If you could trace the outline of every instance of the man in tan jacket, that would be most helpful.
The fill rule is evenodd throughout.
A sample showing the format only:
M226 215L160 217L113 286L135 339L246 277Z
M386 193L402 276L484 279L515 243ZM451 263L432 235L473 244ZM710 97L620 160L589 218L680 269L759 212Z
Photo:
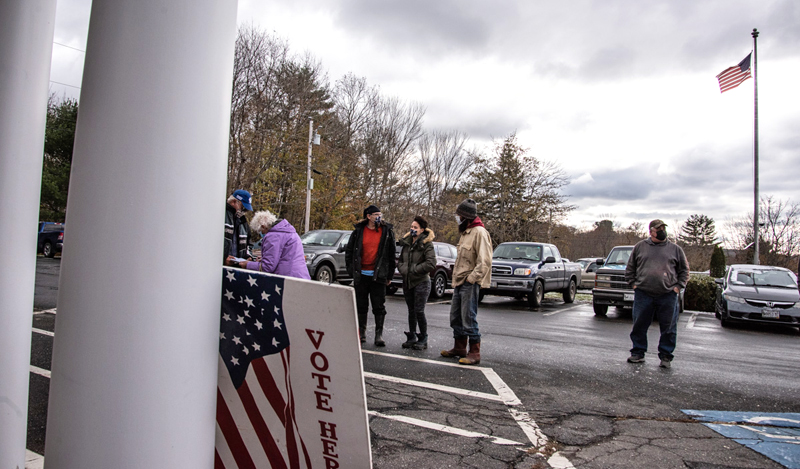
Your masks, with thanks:
M460 357L459 364L475 365L480 363L481 338L477 320L477 310L479 299L479 289L490 287L492 256L492 244L490 236L483 223L477 215L477 203L469 197L459 204L456 211L456 220L459 225L460 237L457 248L457 257L453 272L452 283L454 290L450 313L450 323L453 330L455 342L453 349L440 351L443 357Z

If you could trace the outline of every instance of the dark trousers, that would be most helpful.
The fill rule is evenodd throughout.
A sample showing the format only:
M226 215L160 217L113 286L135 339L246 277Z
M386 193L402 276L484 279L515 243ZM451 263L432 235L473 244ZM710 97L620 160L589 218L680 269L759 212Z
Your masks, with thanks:
M404 296L408 309L408 314L409 332L415 333L417 329L417 324L419 327L419 334L424 336L427 335L427 321L425 315L425 306L431 290L431 281L429 277L427 279L418 284L414 288L403 289Z
M676 345L678 317L679 313L678 304L678 293L671 292L658 296L651 296L638 289L634 289L635 295L633 309L633 326L630 336L633 346L630 351L632 355L644 356L648 348L647 331L653 321L654 317L658 320L660 329L660 337L658 349L659 358L672 360Z
M362 330L366 328L367 317L370 303L372 304L373 315L383 318L386 314L385 304L386 292L386 282L374 282L374 277L361 275L359 282L354 287L355 291L357 311L359 322L359 326Z

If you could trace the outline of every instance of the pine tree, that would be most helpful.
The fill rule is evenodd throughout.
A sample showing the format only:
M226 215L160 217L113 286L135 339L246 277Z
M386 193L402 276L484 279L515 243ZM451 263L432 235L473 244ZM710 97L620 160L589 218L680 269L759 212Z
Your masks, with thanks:
M720 245L716 245L712 254L710 264L710 276L714 278L720 278L724 277L725 273L726 264L724 252Z
M714 244L716 237L714 220L706 215L698 214L694 214L689 217L683 225L678 236L679 240L689 246L710 246Z

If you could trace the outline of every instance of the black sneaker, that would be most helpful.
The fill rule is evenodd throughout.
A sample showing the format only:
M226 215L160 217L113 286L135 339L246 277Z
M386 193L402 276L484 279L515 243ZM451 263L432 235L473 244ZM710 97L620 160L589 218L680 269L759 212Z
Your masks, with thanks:
M671 367L671 360L663 358L662 358L660 362L660 363L659 367L667 369L670 369Z
M636 355L632 354L627 360L627 362L632 363L642 363L645 361L644 356L640 355Z

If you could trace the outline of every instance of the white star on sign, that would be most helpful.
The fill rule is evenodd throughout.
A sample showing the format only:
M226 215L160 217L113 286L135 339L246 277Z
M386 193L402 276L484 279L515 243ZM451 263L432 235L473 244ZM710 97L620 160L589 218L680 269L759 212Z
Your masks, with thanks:
M225 313L224 315L223 313L223 319L226 321L230 321L231 319L229 314Z
M278 315L280 314L280 311L278 307L276 306L275 305L274 310L275 314Z
M254 307L254 305L253 300L249 299L249 297L245 296L244 303L245 303L249 306L247 307Z
M248 276L248 283L250 283L250 286L255 286L257 282L257 280L251 276Z
M237 345L241 345L241 341L239 337L235 336L234 335L233 340L232 338L233 342L237 344Z
M275 287L276 292L280 295L281 294L281 290L279 286L277 284Z
M274 327L280 329L282 325L282 323L276 319L275 318L274 324L273 322Z
M244 316L249 318L250 317L249 312L250 311L246 310L244 312Z
M233 365L239 365L239 362L237 358L233 357L231 359L231 363L233 363Z
M228 271L227 275L226 275L228 280L232 282L233 281L235 280L235 275L233 271Z
M243 347L243 352L247 355L249 355L249 349L247 347Z
M270 295L262 291L261 296L264 301L268 301L270 296Z
M224 333L220 333L220 338L221 340L226 338Z
M273 338L273 346L276 347L280 344L279 343L276 338Z
M237 320L236 321L241 324L244 324L245 322L244 317L242 316L237 316Z
M226 290L225 297L232 301L234 298L233 292Z
M261 330L263 325L257 320L255 321L255 325L259 331L260 330Z
M242 304L244 302L244 298L242 297L240 297L238 301L239 304Z
M260 351L260 345L256 343L252 343L254 344L252 345L255 351Z

